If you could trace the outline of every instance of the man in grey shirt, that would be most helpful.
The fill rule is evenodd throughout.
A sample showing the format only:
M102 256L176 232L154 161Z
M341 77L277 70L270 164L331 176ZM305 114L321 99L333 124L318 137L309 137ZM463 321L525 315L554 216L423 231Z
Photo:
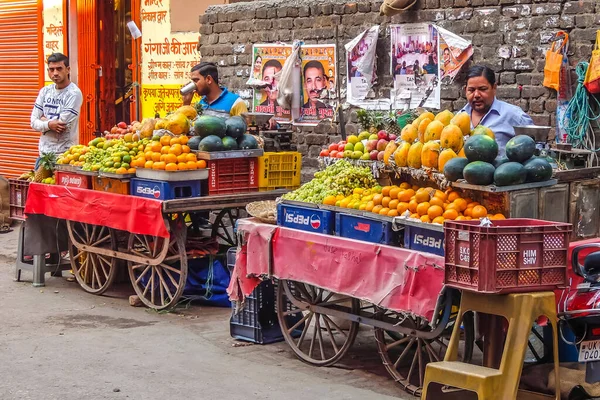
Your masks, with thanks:
M31 116L31 128L42 133L39 143L39 154L46 153L54 153L58 155L64 152L74 145L78 143L78 136L79 114L83 99L80 89L70 81L70 73L69 60L63 53L53 53L47 60L49 76L54 83L41 89L35 102Z

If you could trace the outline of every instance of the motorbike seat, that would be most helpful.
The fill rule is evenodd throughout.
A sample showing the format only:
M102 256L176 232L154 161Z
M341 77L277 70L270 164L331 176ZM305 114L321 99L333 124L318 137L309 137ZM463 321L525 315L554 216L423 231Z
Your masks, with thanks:
M590 280L595 281L600 281L600 251L596 251L587 255L585 258L583 266L583 272L586 276L588 281Z

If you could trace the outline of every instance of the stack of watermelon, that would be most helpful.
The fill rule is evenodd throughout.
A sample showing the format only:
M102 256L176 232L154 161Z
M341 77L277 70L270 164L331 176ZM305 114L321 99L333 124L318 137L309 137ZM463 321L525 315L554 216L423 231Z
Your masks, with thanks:
M247 126L246 122L243 117L237 116L231 117L226 120L215 116L203 115L194 120L194 130L197 136L192 137L187 144L192 150L196 150L208 152L237 150L256 149L259 147L257 140L252 135L246 134Z
M488 185L507 186L533 182L539 182L551 179L552 175L552 167L546 159L534 156L536 148L534 139L526 135L518 135L509 140L505 148L506 155L498 158L498 145L494 139L484 135L477 135L469 138L466 142L464 148L465 158L453 158L444 165L444 174L447 179L454 182L460 179L465 179L469 184L478 185Z

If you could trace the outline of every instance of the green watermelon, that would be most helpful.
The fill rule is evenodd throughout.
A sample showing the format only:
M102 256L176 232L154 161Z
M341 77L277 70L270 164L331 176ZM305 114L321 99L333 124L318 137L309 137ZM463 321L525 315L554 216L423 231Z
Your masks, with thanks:
M214 135L210 135L202 139L199 144L198 149L200 151L211 152L224 150L222 139L218 136Z
M258 149L258 143L256 139L251 135L247 134L244 134L243 136L239 138L237 142L238 142L239 149Z
M222 138L226 135L227 127L224 119L214 116L206 115L202 115L195 120L194 125L194 131L196 135L202 138L206 138L208 136L214 135Z
M536 148L535 141L530 137L526 135L517 135L508 141L505 147L506 157L512 161L522 163L530 158L534 155Z
M187 144L190 148L192 150L198 150L198 148L199 144L202 139L201 137L197 136L193 136L188 140Z
M508 162L499 166L496 170L494 174L494 181L497 186L505 186L516 185L525 183L527 176L527 172L522 164L515 162Z
M470 162L481 161L492 164L498 155L498 145L496 141L490 137L485 135L476 135L470 137L466 142L464 146L464 152L467 158Z
M247 129L247 125L245 119L240 116L233 116L225 121L226 127L226 135L236 139L240 138L244 134L245 134Z
M548 161L543 158L536 157L532 157L523 164L527 175L527 182L539 182L548 180L552 178L552 174L553 172L552 167Z
M495 169L493 165L489 163L481 161L470 162L464 169L463 172L464 178L469 184L478 185L491 185L494 181L494 175ZM484 137L488 136L479 135L477 136Z
M229 136L225 136L222 140L222 142L224 150L236 150L238 149L238 145L237 141L233 138Z
M463 171L465 167L470 163L466 158L455 157L447 161L444 166L444 170L443 172L445 176L449 181L454 182L460 179L463 179Z
M492 164L493 164L496 169L502 165L503 164L510 162L510 161L507 157L503 156L499 156L501 157L497 157Z

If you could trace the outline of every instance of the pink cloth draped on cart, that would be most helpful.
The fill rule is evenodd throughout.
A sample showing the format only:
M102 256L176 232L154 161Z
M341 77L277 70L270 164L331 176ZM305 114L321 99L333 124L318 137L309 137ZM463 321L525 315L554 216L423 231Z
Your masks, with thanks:
M249 295L260 282L260 278L270 277L299 281L367 301L388 309L412 313L431 320L444 280L443 257L411 250L353 240L334 236L317 234L260 223L253 219L238 220L238 230L244 234L245 244L238 253L235 268L228 291L231 300L238 301Z

